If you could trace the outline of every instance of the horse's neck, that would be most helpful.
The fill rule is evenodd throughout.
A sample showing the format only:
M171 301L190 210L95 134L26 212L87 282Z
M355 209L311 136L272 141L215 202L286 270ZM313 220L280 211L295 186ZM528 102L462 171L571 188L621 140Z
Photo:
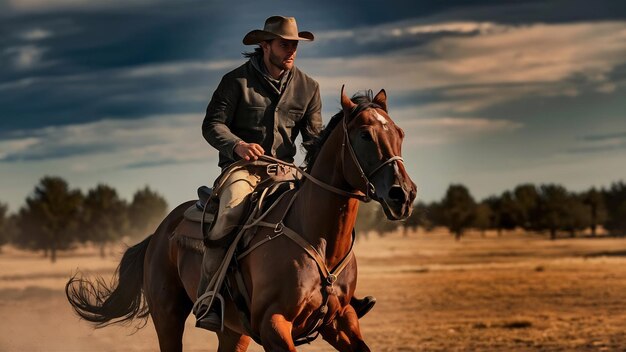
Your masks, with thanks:
M318 186L311 182L305 182L298 197L298 206L300 218L303 219L303 236L314 246L324 253L329 267L337 264L347 252L351 246L352 232L356 219L359 203L357 199L342 196ZM343 177L340 150L342 133L339 126L324 144L311 171L311 175L323 182L334 187L348 191L353 191Z

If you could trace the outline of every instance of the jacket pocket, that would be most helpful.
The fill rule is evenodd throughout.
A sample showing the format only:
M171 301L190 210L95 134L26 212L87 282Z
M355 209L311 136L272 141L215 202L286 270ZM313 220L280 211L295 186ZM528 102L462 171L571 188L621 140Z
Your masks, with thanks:
M249 106L241 109L238 116L235 116L235 123L238 127L242 128L251 129L256 129L262 126L264 118L266 107Z

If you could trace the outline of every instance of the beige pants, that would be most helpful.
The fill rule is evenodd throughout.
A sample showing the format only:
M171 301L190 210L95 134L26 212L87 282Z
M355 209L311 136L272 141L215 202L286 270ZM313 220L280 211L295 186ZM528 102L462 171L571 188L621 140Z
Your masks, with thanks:
M215 240L219 239L230 233L234 228L240 225L241 218L245 207L244 200L254 189L256 185L260 182L260 177L250 173L247 169L242 169L231 173L224 183L219 194L219 208L215 223L212 227L208 235L210 239ZM210 247L205 247L202 264L202 271L197 294L199 298L202 295L209 289L208 286L213 276L217 271L223 259L227 249L219 246L214 246Z
M256 185L260 182L260 177L254 174L250 174L248 170L241 169L231 173L224 183L220 192L219 196L219 208L217 216L209 234L209 238L213 240L219 239L230 233L233 229L239 225L240 219L244 210L244 200L254 189Z

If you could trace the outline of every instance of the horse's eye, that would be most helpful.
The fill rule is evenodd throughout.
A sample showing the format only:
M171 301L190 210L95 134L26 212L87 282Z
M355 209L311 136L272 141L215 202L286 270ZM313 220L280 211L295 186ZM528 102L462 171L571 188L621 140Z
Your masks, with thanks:
M361 131L360 134L360 136L363 140L368 141L372 141L373 139L369 131Z

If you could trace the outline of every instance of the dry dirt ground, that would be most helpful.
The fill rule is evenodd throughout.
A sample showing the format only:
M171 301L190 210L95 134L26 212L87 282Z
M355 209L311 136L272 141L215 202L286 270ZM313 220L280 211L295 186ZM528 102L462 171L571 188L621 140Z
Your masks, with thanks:
M383 237L371 236L358 242L356 248L360 271L358 293L375 295L380 303L361 322L362 331L372 351L626 351L626 239L612 238L546 240L543 236L524 234L505 234L501 237L491 234L484 238L472 233L457 243L448 234L436 232L431 234L412 233L405 237L399 233ZM87 273L109 277L118 263L119 255L105 259L98 258L95 250L83 249L73 254L62 254L56 264L51 264L40 255L6 248L0 256L0 351L154 351L158 349L156 335L150 322L141 330L116 326L95 330L74 315L66 301L62 289L67 278L78 268ZM216 339L212 333L195 328L189 318L183 344L186 351L216 351ZM323 340L319 339L308 346L301 346L300 351L333 351ZM254 342L249 351L262 351Z

